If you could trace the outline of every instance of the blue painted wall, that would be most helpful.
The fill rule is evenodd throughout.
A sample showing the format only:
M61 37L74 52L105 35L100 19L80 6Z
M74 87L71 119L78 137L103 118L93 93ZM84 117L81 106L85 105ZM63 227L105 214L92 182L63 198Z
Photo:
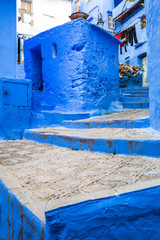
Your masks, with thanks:
M160 40L159 42L160 36L160 32L158 28L160 21L160 8L159 1L157 0L153 0L151 5L150 0L146 0L146 6L147 22L147 26L148 46L148 76L150 84L149 92L150 100L150 115L151 127L156 128L154 129L160 130L160 84L159 80L160 76L160 68L159 66L160 62L159 58L160 46Z
M27 207L23 205L9 189L5 186L1 180L0 181L0 239L5 240L21 240L27 240L31 239L38 240L43 240L44 238L44 230L45 226L43 222L38 219Z
M24 45L26 78L32 79L35 97L32 101L37 102L36 93L41 95L41 109L71 112L82 112L96 110L108 110L112 111L119 100L118 65L118 51L119 41L102 29L82 19L78 19L52 29L42 33L30 39L25 41Z
M0 140L5 139L21 139L23 135L23 133L26 128L30 128L31 124L31 103L32 85L30 80L26 80L10 78L4 78L0 77L0 113L1 111L0 118Z
M118 22L117 21L115 34L117 34L135 25L138 42L138 44L133 43L135 44L132 46L131 47L129 43L127 47L127 51L126 53L123 47L123 52L122 56L119 52L119 62L121 62L125 64L128 64L129 63L134 66L139 65L142 67L142 57L146 56L147 54L147 41L146 28L142 29L141 28L141 16L145 15L145 8L141 6L139 9L134 12L128 17L122 21L120 22ZM122 11L122 8L121 5L124 6L125 1L122 2L122 3L116 7L113 11L113 17L115 17L119 15ZM132 4L128 6L128 10L132 5L134 5L137 1L134 3L130 3ZM126 9L124 7L123 11L127 9L127 7L126 5Z
M16 77L16 68L17 48L16 29L16 0L4 0L6 1L1 1L0 14L0 63L0 76Z
M81 0L80 3L80 11L83 12L87 13L89 16L90 22L97 25L98 20L102 15L102 18L104 22L104 27L105 29L111 31L109 32L113 32L113 30L109 29L108 28L108 11L112 11L115 5L114 0L92 0L88 1L84 0ZM73 0L72 3L72 12L75 12L75 8L76 0Z
M51 239L72 239L79 240L77 239L94 240L112 240L110 239L119 240L154 240L159 239L160 233L160 208L159 204L160 200L160 187L153 188L106 198L87 201L72 205L56 209L52 211L46 212L46 223Z

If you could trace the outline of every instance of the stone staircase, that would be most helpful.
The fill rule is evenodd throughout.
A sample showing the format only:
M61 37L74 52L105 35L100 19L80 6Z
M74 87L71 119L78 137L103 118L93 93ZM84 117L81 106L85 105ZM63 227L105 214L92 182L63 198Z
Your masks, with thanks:
M120 100L122 104L123 107L127 109L148 109L149 107L149 89L146 87L142 87L140 88L133 88L121 89Z
M133 110L126 110L123 112L118 114L114 114L82 120L74 121L64 121L64 127L56 127L37 129L27 130L24 135L24 139L63 147L72 149L73 150L80 150L113 154L123 154L128 155L152 157L159 158L160 156L160 134L156 132L149 128L148 110Z

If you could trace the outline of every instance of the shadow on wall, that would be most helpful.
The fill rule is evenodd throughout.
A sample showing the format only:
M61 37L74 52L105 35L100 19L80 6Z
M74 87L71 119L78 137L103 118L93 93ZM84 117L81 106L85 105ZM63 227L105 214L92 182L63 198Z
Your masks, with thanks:
M34 90L43 91L43 82L42 65L42 58L41 49L41 45L39 45L35 47L30 50L30 63L31 69L32 89Z

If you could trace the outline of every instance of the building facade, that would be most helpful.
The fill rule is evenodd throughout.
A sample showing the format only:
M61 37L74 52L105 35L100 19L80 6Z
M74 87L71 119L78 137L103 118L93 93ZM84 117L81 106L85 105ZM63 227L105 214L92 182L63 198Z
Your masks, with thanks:
M113 10L113 17L116 23L115 35L119 38L121 39L122 43L120 46L119 58L119 62L121 62L125 64L129 64L134 66L139 65L140 65L141 70L143 73L143 86L147 85L147 46L146 23L145 8L144 1L142 0L136 0L133 2L131 2L124 0L121 3L116 6Z
M145 9L144 0L135 0L133 3L128 0L72 0L72 12L79 11L85 12L85 13L89 14L88 22L89 21L104 28L105 30L109 31L122 41L122 45L120 45L119 54L119 61L125 64L129 64L134 66L139 65L143 74L143 85L147 85L147 45L146 26ZM126 37L126 32L127 34L127 40Z
M115 29L115 22L113 21L112 14L112 10L113 10L115 5L115 1L113 0L106 1L102 0L72 0L72 12L76 12L78 11L87 13L89 16L88 21L94 24L98 25L111 32Z

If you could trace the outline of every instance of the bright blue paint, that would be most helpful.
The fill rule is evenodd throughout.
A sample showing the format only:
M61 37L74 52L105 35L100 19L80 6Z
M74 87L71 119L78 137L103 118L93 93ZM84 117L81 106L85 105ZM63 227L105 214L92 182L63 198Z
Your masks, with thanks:
M157 0L153 0L151 5L150 1L146 0L146 4L147 22L147 26L148 46L148 76L150 83L149 96L150 94L150 116L151 126L155 129L160 130L160 84L159 80L160 76L160 70L159 63L160 65L159 57L160 47L160 43L159 38L160 40L160 33L158 29L157 31L157 26L159 25L160 21L160 12L159 1Z
M140 88L135 88L121 89L120 100L124 108L133 109L148 109L149 107L149 89L144 87Z
M1 111L0 118L0 126L1 124L0 132L0 139L18 139L22 138L23 134L23 132L26 128L30 128L31 124L31 101L32 85L30 80L17 79L13 78L2 78L1 76L0 81L0 113Z
M141 87L142 85L142 80L143 76L142 74L138 74L134 77L130 76L132 77L130 78L127 76L121 77L119 80L119 84L121 85L118 85L122 88L131 88L136 87L134 88ZM128 74L129 76L129 73Z
M25 131L24 135L24 139L35 141L40 143L44 143L58 146L65 147L72 149L99 152L117 154L133 155L138 156L144 156L160 158L160 150L159 146L160 144L160 140L139 140L117 139L111 139L103 138L105 139L95 138L73 137L68 136L64 135L58 135L58 132L56 135L42 134L36 132L32 132L28 130L29 131Z
M21 240L19 239L27 240L31 239L38 240L43 240L44 238L44 227L45 227L44 223L37 218L28 208L19 201L16 197L4 184L0 179L0 239L7 240L5 239L11 240L9 239Z
M80 114L72 113L59 112L53 111L42 111L40 112L32 112L32 128L36 128L46 126L52 126L61 125L64 120L78 120L88 118L90 117L90 113L78 113Z
M81 239L90 240L112 240L110 239L119 240L148 240L152 239L154 240L159 239L160 231L160 209L159 205L160 199L160 186L151 188L143 190L137 191L100 199L90 200L71 205L46 212L46 222L48 230L50 234L50 239L66 239L64 240L72 239L77 240Z
M124 0L114 0L115 7L116 7Z
M17 48L16 29L16 0L4 0L6 1L1 1L0 14L0 76L15 77L16 77L16 68Z
M4 93L3 97L4 103L4 105L13 105L27 107L28 103L28 84L21 84L14 82L4 82L4 88L3 86ZM15 92L17 93L15 99Z
M144 119L128 120L116 120L98 121L93 121L95 120L88 122L87 120L84 122L69 121L65 121L63 122L63 126L68 128L75 129L80 129L97 128L148 128L150 125L149 118Z
M41 95L41 109L60 111L65 111L73 113L78 113L92 111L99 111L108 110L110 106L114 107L119 99L118 72L118 49L119 41L110 34L97 26L93 25L82 19L78 19L78 20L67 23L42 33L30 39L25 41L25 64L26 78L32 79L33 85L33 89L36 90L33 96L34 97L33 101L37 101L36 94ZM121 110L120 105L118 110Z

